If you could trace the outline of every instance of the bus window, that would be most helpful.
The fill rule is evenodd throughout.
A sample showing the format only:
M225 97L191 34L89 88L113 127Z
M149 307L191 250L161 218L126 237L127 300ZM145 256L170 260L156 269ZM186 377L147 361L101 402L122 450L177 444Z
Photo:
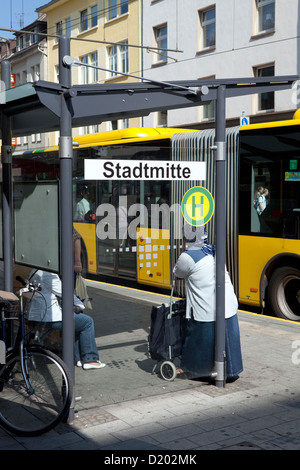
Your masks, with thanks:
M241 149L239 195L239 211L240 235L256 235L280 238L299 238L300 204L300 176L299 136L295 129L285 131L290 133L287 137L284 132L276 134L277 130L271 130L246 132L241 135Z
M79 181L75 186L75 201L73 214L73 218L74 222L95 223L95 206L96 198L95 194L96 190L96 185L97 184L83 181Z
M267 224L265 220L265 216L268 203L269 205L270 190L269 192L270 184L270 173L269 168L262 164L254 164L252 168L252 177L251 184L253 197L253 201L251 213L251 232L270 233L272 229Z

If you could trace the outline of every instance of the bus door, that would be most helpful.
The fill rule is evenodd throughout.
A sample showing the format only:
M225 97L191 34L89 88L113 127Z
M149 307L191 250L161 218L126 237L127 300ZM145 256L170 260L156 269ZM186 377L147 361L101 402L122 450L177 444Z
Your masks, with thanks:
M141 183L140 200L143 201L144 215L141 214L141 223L137 235L137 279L139 283L149 285L166 288L170 288L171 282L171 241L170 237L171 229L171 216L169 208L171 187L170 182L162 181L146 181Z
M101 182L101 195L98 187L98 200L101 201L96 212L97 256L97 268L98 274L116 277L133 279L145 284L162 285L170 286L170 249L169 230L162 230L160 226L151 227L153 205L160 204L169 204L170 182L142 181L113 181ZM149 230L152 236L147 235ZM142 253L143 249L148 253Z
M134 213L135 207L131 207L139 202L139 184L133 181L127 182L111 180L113 181L100 182L98 190L98 200L99 204L96 212L97 256L97 270L100 275L107 275L115 277L136 278L136 235L132 237L129 229L130 223L139 215Z

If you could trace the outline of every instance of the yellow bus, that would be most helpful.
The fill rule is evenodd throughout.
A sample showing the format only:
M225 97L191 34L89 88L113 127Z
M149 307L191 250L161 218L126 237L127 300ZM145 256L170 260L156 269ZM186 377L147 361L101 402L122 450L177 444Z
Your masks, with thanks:
M161 129L134 128L76 137L73 157L73 214L74 226L82 238L82 260L85 275L90 278L110 282L149 286L158 289L170 289L172 282L172 268L182 249L182 218L177 209L186 191L194 185L205 186L215 197L215 177L214 130L197 131L180 129ZM227 165L226 180L226 262L240 302L257 307L289 320L300 320L300 158L299 154L300 120L296 112L294 120L231 128L226 130ZM144 180L124 178L109 180L85 180L84 164L87 159L153 161L206 161L206 180L200 182L177 180ZM33 180L38 183L47 180L59 180L59 158L57 148L14 154L15 182ZM213 243L215 216L206 225L209 236L209 241ZM180 281L177 285L177 295L184 296L184 284ZM258 194L262 187L266 192L264 198ZM154 220L152 216L157 208L159 217ZM257 208L259 201L264 210Z

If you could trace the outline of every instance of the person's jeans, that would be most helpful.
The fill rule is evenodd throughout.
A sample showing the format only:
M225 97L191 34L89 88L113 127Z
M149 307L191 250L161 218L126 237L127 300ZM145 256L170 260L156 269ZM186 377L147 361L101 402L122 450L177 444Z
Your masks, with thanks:
M90 362L94 362L99 360L99 356L97 346L95 341L95 337L94 324L93 319L89 316L83 313L74 313L75 334L74 353L74 357L75 363L79 361L83 363ZM48 324L50 328L55 329L62 330L62 322L60 321L58 322L53 322Z

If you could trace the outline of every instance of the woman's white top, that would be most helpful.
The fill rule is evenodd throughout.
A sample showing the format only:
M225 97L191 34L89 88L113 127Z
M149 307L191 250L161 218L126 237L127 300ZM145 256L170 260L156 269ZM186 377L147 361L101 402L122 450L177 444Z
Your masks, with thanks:
M211 255L207 255L200 249L190 249L180 255L174 269L174 273L177 278L185 279L186 283L186 317L191 318L191 308L195 321L215 321L216 317L216 293L215 258ZM238 303L227 269L225 267L225 318L229 318L237 313Z
M36 292L30 302L30 307L28 319L32 321L45 322L49 322L62 321L62 311L60 303L60 300L62 296L62 282L57 274L40 270L32 271L30 279L31 282L36 282L41 284L42 289L40 292ZM74 305L76 305L84 307L78 298L74 295Z

